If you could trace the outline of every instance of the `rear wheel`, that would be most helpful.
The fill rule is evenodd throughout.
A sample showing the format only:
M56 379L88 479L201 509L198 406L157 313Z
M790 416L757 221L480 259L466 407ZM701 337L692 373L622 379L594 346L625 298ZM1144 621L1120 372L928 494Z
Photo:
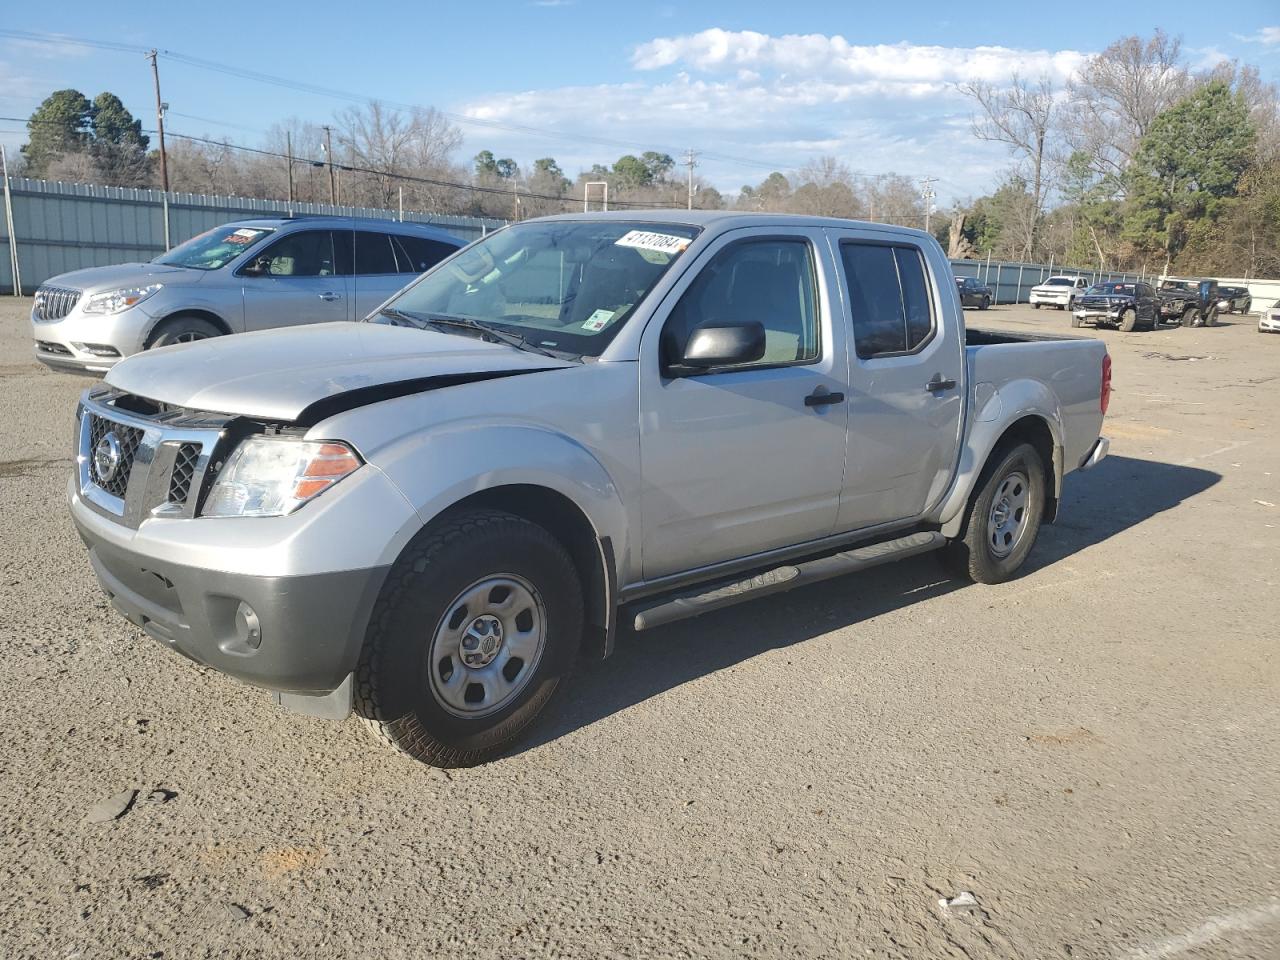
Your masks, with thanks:
M990 297L984 297L981 302L980 306L980 310L987 310L991 303Z
M211 321L198 316L181 314L166 319L156 326L146 344L145 349L212 338L223 335L224 331Z
M1045 501L1045 478L1043 461L1034 447L1024 442L995 453L980 477L975 495L970 500L961 537L951 541L943 552L945 561L957 573L979 583L993 584L1006 581L1015 575L1034 545L1041 524Z
M493 758L519 737L567 682L583 635L583 598L576 571L566 550L545 529L517 516L494 511L471 511L429 528L399 557L374 608L357 672L356 708L378 734L398 750L426 763L443 767L469 766Z
M1137 319L1137 314L1136 310L1130 309L1126 309L1119 315L1119 330L1123 332L1131 332L1136 329Z

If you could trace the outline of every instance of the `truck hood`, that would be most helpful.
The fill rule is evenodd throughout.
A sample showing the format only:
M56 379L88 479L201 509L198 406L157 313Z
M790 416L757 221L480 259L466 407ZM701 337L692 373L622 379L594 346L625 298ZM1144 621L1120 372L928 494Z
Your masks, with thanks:
M208 271L149 263L129 263L81 269L56 276L45 282L51 286L69 288L92 293L134 286L144 286L152 283L183 284L198 282Z
M227 336L150 350L125 359L111 368L105 379L111 386L155 401L201 411L295 422L312 406L308 420L319 419L319 410L330 410L453 383L576 366L574 362L525 352L504 344L487 342L467 336L370 323L330 323Z

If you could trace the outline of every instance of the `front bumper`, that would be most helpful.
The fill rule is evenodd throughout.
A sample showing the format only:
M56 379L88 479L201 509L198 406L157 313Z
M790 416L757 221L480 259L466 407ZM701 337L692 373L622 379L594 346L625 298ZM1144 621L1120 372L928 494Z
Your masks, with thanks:
M1073 299L1070 294L1058 294L1040 293L1033 290L1029 295L1029 303L1046 305L1065 306L1069 304Z
M1259 320L1259 330L1267 332L1280 332L1280 314L1263 314Z
M33 312L30 322L35 358L50 367L61 369L99 373L106 372L120 360L141 350L145 332L151 327L154 318L139 306L114 315L104 316L85 316L78 306L64 318L50 321L38 320Z
M170 650L249 684L276 691L321 696L340 687L356 666L370 613L387 573L388 567L288 576L239 573L173 562L130 550L99 534L84 502L73 496L73 518L101 586L115 610Z
M1109 322L1118 322L1122 310L1118 308L1084 307L1077 307L1073 312L1076 317L1082 320L1101 320Z

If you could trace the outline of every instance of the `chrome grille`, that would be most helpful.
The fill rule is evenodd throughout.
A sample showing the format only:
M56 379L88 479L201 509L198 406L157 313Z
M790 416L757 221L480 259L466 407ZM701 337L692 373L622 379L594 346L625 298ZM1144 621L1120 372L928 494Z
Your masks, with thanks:
M202 449L201 444L191 443L181 443L177 451L170 478L168 502L178 504L185 504L189 495Z
M81 291L67 288L47 286L38 287L34 300L33 318L41 322L53 322L64 318L74 309L81 295Z
M138 428L111 421L90 413L90 426L89 447L91 454L97 451L99 443L110 433L114 434L119 445L120 457L118 465L110 477L104 480L92 469L91 474L94 483L113 496L124 499L138 446L142 440L144 431Z

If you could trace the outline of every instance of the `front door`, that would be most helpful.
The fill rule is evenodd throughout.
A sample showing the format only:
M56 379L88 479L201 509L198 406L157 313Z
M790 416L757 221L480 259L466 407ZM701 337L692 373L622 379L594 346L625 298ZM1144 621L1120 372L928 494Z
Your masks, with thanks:
M644 577L652 579L826 536L835 521L843 468L846 424L845 340L841 320L828 309L834 267L820 231L732 231L708 248L668 296L669 312L659 310L644 332L640 363L641 524ZM695 326L758 321L765 327L765 356L754 362L682 376L670 369Z
M934 245L920 245L867 230L832 231L841 266L845 320L854 338L850 349L849 452L836 529L841 532L920 517L944 493L955 471L966 385L961 319L944 284L950 283L948 265Z
M331 231L325 229L296 231L279 238L252 259L263 266L261 272L253 273L240 269L245 315L245 330L250 331L283 326L348 320L350 316L348 278L337 275Z

